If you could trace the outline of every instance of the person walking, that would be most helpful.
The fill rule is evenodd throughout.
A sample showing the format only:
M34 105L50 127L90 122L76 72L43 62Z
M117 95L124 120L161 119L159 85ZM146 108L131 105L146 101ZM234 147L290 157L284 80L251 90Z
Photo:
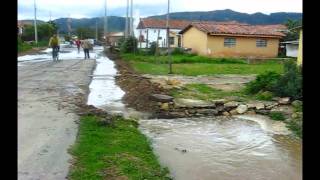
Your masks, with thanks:
M78 38L75 42L76 45L78 50L78 55L80 52L80 48L81 42Z
M56 34L55 34L50 38L49 43L49 47L53 48L52 49L52 54L54 60L57 55L60 49L60 43L58 38Z
M84 59L90 59L90 57L89 50L91 46L90 47L90 42L86 39L82 41L81 45L84 51L85 57Z

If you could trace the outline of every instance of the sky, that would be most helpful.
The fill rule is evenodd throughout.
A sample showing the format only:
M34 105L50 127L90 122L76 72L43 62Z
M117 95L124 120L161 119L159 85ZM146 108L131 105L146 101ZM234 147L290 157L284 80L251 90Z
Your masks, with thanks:
M302 12L302 0L170 0L170 12L195 11L208 11L228 9L249 14L257 12L268 14L275 12ZM93 17L104 16L104 6L105 0L35 0L37 5L37 19L47 21L50 19L50 13L51 15L51 20L63 17L80 18L89 18ZM165 14L167 11L167 0L133 0L133 16L136 18L140 18L155 15ZM18 0L18 20L29 19L34 19L34 0ZM127 0L107 0L107 12L108 16L125 16Z

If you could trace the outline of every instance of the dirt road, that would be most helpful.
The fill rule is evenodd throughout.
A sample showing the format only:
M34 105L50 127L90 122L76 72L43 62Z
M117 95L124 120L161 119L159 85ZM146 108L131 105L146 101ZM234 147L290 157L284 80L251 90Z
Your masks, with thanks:
M88 85L91 79L88 75L92 73L95 62L94 60L64 60L55 64L51 61L31 63L27 65L18 67L18 179L28 180L34 179L59 180L63 179L67 176L69 165L68 161L71 157L67 152L68 149L75 141L77 130L77 125L75 121L79 119L74 110L75 106L74 104L78 99L76 95L82 94L83 95L87 93Z

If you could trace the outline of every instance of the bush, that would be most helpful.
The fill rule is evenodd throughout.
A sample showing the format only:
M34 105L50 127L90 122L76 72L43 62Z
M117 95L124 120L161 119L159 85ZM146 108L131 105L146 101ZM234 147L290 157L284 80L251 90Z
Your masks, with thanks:
M286 61L284 65L284 74L277 82L274 86L274 91L275 95L282 97L287 96L285 97L290 97L293 99L302 99L302 78L301 67L298 67L295 61Z
M246 85L245 92L249 94L255 94L259 92L260 91L272 91L274 86L277 82L281 76L278 73L270 71L268 71L266 72L261 74L257 76L255 80L250 82Z
M154 55L156 51L157 45L157 43L156 42L152 42L151 44L150 42L150 47L148 51L149 56L150 55Z
M172 55L180 55L184 54L184 50L181 48L174 48L172 52Z
M257 99L260 100L264 100L268 101L272 100L273 96L273 93L269 91L263 91L265 92L260 91L256 96Z
M121 53L132 53L136 51L137 51L137 42L138 42L136 38L132 36L129 37L121 43L120 49Z
M269 115L269 116L272 120L283 121L286 119L284 115L280 112L271 112Z

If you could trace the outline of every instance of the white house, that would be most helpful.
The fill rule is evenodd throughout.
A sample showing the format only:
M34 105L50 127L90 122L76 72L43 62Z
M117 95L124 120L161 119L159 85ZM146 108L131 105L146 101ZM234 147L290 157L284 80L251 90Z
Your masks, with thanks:
M138 47L141 48L148 48L152 42L157 42L157 38L159 38L158 43L159 47L167 47L167 37L166 20L159 19L143 18L145 19L140 19L140 21L137 27L137 33L134 35L137 37L138 41ZM191 21L177 20L170 20L169 22L170 34L170 46L173 47L182 47L181 40L181 35L177 33L179 32L191 23Z
M286 48L286 56L289 57L296 57L298 56L299 42L298 40L294 41L290 41L282 42L282 44L285 44Z

